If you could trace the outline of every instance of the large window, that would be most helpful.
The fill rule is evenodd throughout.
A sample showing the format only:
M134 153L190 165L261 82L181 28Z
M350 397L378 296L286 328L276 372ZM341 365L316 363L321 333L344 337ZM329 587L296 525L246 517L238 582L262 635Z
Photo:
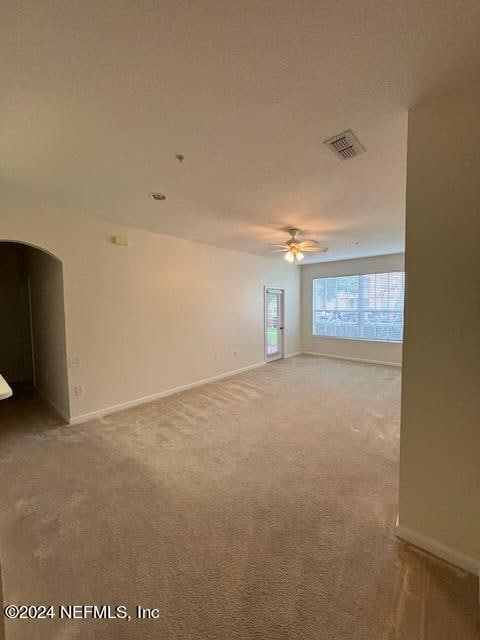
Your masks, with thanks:
M313 279L313 335L340 338L400 342L403 338L404 280L404 271L372 274L319 278Z

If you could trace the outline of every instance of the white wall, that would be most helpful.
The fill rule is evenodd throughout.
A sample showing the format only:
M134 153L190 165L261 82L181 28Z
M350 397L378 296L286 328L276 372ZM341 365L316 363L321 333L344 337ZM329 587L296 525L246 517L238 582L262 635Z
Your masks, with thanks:
M28 381L32 379L30 336L28 317L28 303L26 281L23 266L23 256L22 249L8 243L0 243L0 372L9 383Z
M402 358L402 344L313 336L312 331L312 282L315 277L322 277L385 272L390 271L402 271L404 267L404 254L392 254L381 256L340 261L325 262L317 264L308 264L301 267L302 293L302 349L308 352L341 357L383 362L394 364L401 364Z
M33 344L35 379L35 386L65 418L69 417L69 394L66 365L67 361L66 352L64 302L62 265L60 261L42 251L28 247L24 249L24 261L30 284L31 322Z
M456 562L478 570L480 563L480 206L480 85L415 107L409 113L406 262L407 284L402 406L399 533L410 532L426 546Z
M81 366L69 368L71 416L76 417L164 391L264 361L263 302L264 284L286 288L286 354L300 350L300 269L279 259L259 257L129 228L67 216L3 214L0 218L1 238L26 242L46 249L63 261L64 276L67 358L81 358ZM109 239L114 235L126 235L131 243L128 247L115 246ZM74 397L73 388L85 385L85 395Z

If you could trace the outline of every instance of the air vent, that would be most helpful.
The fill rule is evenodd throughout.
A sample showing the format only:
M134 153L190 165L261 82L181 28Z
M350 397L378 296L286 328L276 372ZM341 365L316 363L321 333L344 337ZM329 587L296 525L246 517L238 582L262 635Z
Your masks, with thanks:
M339 160L346 160L353 158L362 153L366 150L355 136L351 130L348 130L325 141L324 144L336 155Z

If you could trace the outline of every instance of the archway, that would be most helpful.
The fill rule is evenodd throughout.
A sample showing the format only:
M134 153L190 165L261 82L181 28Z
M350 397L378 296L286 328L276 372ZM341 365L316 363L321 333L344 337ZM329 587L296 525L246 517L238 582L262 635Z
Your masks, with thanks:
M2 402L14 402L16 397L30 388L36 390L64 419L69 420L69 400L67 366L64 300L63 267L61 260L42 248L26 243L0 239L0 373L14 390L13 398Z

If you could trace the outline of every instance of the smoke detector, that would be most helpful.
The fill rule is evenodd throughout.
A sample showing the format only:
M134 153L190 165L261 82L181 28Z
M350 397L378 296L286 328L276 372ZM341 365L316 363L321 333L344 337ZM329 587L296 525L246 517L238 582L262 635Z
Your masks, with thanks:
M351 130L348 130L329 139L324 141L325 146L333 152L339 160L347 160L356 156L366 151L365 147L362 145Z

